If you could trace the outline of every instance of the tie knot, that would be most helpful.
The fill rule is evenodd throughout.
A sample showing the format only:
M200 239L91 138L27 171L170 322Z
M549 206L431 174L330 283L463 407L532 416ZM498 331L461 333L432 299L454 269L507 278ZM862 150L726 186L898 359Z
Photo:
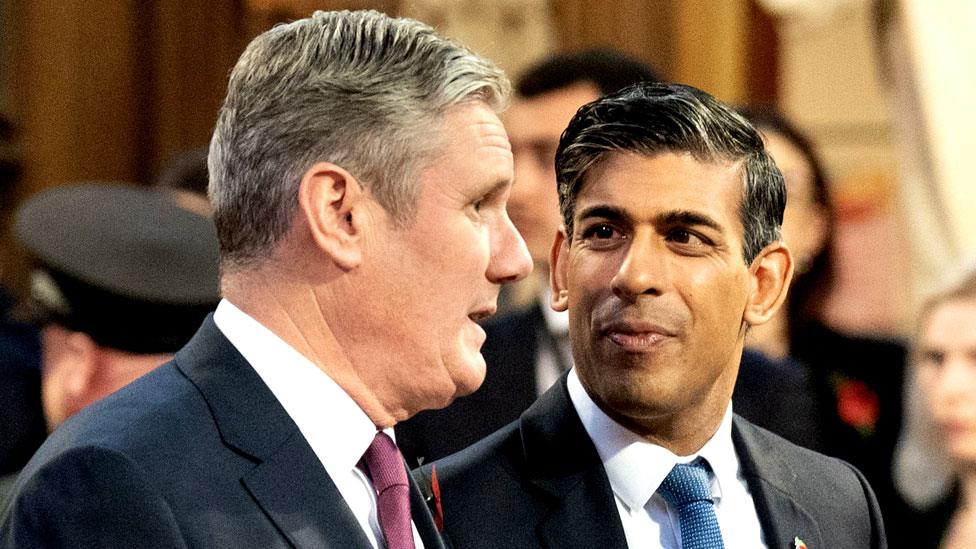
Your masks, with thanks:
M657 490L668 503L675 507L680 508L690 503L704 501L712 502L710 485L708 475L707 464L697 460L689 464L676 464Z
M364 461L376 492L381 493L391 486L408 486L405 466L402 456L393 440L383 432L378 432L363 456Z

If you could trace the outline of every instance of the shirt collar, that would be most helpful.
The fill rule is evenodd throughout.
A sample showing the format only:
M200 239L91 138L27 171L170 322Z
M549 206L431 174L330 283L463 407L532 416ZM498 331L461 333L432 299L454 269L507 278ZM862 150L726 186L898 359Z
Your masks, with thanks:
M354 468L374 438L377 430L371 420L355 402L331 377L266 327L225 299L219 303L214 315L214 320L218 327L250 364L272 392L295 423L331 476ZM393 437L393 429L387 429L386 433Z
M721 498L722 486L737 481L738 463L731 437L732 411L730 403L719 427L698 453L688 456L678 456L663 447L651 443L618 423L608 416L594 403L583 387L574 368L568 375L568 387L570 398L605 467L612 489L619 499L632 510L643 508L653 495L675 464L691 462L699 456L708 461L714 473L712 483L712 495L717 501Z

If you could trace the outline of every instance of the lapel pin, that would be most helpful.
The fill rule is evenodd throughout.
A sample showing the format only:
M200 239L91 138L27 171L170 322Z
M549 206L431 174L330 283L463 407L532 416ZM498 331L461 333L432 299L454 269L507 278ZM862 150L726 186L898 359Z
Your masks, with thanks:
M794 537L794 549L808 549L807 546L803 540L798 537Z

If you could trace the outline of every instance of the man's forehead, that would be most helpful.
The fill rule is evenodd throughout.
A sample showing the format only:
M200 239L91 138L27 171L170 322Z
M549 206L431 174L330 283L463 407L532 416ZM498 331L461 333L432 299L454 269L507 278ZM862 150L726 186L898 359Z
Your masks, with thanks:
M443 146L438 148L444 155L449 154L452 149L463 148L478 148L480 154L511 156L511 146L506 129L496 113L484 101L470 101L450 107L445 113L442 120L442 128Z
M512 150L504 127L492 109L483 101L472 101L453 106L445 114L443 119L440 146L436 147L422 171L421 186L426 189L430 180L436 180L454 187L456 191L465 191L477 187L487 189L511 184L514 174Z
M603 157L588 171L577 194L576 214L578 218L590 205L603 204L620 207L622 211L669 212L685 211L698 212L729 222L738 221L738 212L743 194L741 162L721 161L715 162L698 160L686 152L664 151L649 155L631 152L614 152Z

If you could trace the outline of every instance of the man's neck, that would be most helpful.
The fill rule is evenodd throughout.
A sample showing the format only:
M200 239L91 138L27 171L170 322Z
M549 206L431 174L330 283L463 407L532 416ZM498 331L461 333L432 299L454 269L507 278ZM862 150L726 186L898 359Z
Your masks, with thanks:
M392 427L403 413L384 404L382 396L375 391L347 355L331 327L338 319L331 316L341 308L329 305L331 295L326 289L313 287L301 279L289 278L286 273L259 271L226 278L222 284L225 299L273 333L333 379L356 403L379 428Z

